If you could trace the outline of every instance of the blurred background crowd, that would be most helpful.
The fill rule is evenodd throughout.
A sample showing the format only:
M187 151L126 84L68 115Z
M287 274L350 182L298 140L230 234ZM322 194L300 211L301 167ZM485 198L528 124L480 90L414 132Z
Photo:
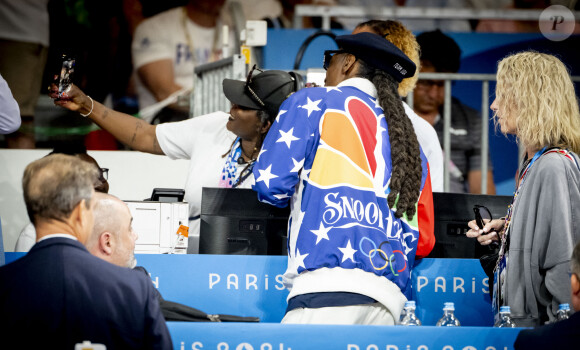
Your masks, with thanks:
M204 14L197 23L208 28L234 24L229 8L235 0L169 0L165 1L139 0L24 0L16 1L0 0L0 74L7 82L20 106L22 121L20 130L12 134L0 136L0 148L52 148L62 140L83 140L89 149L120 149L124 147L105 133L92 127L89 121L67 117L65 111L54 109L51 100L46 97L48 85L52 82L55 72L59 72L63 53L77 60L73 81L91 97L117 110L135 115L144 107L138 91L144 76L138 76L132 51L136 44L134 39L140 25L149 18L182 6L195 6ZM381 13L373 9L389 7L396 8L428 8L484 10L535 9L541 10L551 5L562 5L574 11L580 10L580 4L574 0L385 0L241 0L240 3L245 20L266 20L270 29L321 28L324 22L318 17L301 17L301 21L294 21L294 13L296 5L355 6L365 9L366 13ZM447 33L462 32L540 33L537 20L470 19L400 18L401 22L415 33L439 29ZM351 31L357 23L374 18L369 14L363 18L332 17L331 28ZM209 57L193 59L196 64L207 63L215 58ZM155 98L161 100L173 91L165 93L152 92ZM580 27L576 24L576 33ZM264 67L274 69L281 67Z

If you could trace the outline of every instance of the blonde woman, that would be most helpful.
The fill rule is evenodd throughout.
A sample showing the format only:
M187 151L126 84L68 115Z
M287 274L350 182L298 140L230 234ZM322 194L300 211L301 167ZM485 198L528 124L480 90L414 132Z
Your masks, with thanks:
M500 251L494 272L493 295L492 305L496 314L500 306L509 305L517 326L533 326L554 320L559 304L570 302L569 260L575 243L580 241L580 174L578 153L580 149L580 114L576 95L568 71L562 62L554 56L535 52L523 52L506 57L498 63L496 98L491 107L502 133L516 135L519 143L525 148L525 156L519 172L514 198L505 218L486 223L483 229L479 229L475 221L468 222L471 229L466 236L475 238L484 245L499 241Z

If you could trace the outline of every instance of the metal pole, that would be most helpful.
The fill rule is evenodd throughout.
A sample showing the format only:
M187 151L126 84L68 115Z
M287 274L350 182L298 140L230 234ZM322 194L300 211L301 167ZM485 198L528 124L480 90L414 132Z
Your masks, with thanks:
M485 80L482 83L482 88L481 125L481 174L482 172L481 181L481 194L487 194L488 174L489 146L488 142L489 138L489 109L488 105L489 99L489 81Z
M331 19L330 15L326 14L322 17L322 29L325 30L330 31L331 27Z
M450 187L450 169L449 164L451 160L450 134L451 112L451 81L447 79L444 84L444 91L445 95L443 113L443 139L444 161L444 191L449 193Z
M407 95L406 100L406 102L412 110L413 108L414 110L414 92L412 91Z

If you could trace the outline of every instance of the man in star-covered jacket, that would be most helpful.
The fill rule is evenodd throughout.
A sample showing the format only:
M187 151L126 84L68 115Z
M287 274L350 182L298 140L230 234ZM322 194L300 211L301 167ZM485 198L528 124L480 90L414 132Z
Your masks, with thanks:
M397 48L385 39L371 32L337 37L339 50L325 52L326 87L304 89L290 96L281 106L278 116L264 142L254 173L256 183L253 187L261 201L280 207L292 205L288 228L288 267L284 277L285 286L290 290L287 311L282 323L371 324L396 324L406 299L411 297L411 271L415 259L427 256L434 246L432 197L427 160L421 151L415 134L397 93L398 82L414 75L415 65Z

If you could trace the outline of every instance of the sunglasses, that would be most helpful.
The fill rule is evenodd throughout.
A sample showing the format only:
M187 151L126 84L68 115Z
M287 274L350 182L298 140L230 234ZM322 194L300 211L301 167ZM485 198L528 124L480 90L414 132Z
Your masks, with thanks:
M329 68L331 59L335 54L344 53L346 51L338 49L340 50L327 50L324 52L323 63L323 67L326 71Z
M475 216L476 222L479 228L482 229L485 225L485 223L491 221L492 217L491 213L487 207L479 205L474 205L473 209Z
M247 77L245 85L245 89L250 93L250 95L254 101L258 103L260 106L265 107L265 104L250 86L251 82L252 82L252 78L254 71L264 72L263 71L262 69L257 68L257 65L254 65L252 69L249 73Z
M108 180L108 175L109 169L107 168L99 168L100 172L99 180L102 182Z

